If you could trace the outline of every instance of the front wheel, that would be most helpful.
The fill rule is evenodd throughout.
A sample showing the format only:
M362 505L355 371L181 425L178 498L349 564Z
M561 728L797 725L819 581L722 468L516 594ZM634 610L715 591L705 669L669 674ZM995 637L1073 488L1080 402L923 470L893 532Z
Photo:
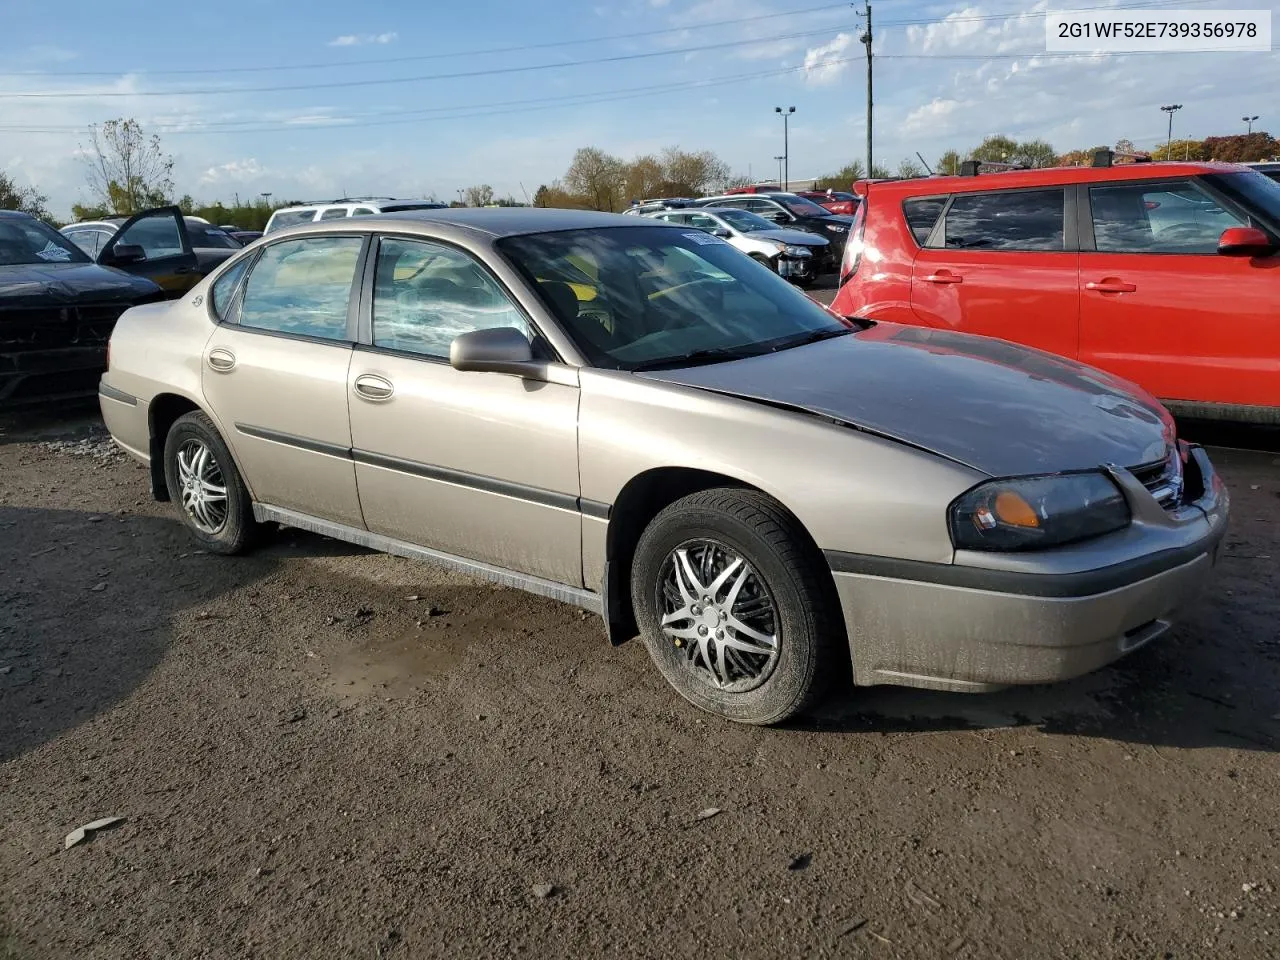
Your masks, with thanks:
M658 669L679 693L696 706L733 721L763 725L779 723L815 705L840 667L839 651L843 637L833 585L819 553L797 520L770 498L757 491L723 488L694 493L661 510L641 536L633 563L632 606L650 654Z
M203 412L193 412L176 419L168 434L164 454L165 477L170 499L179 506L181 519L193 537L211 552L226 554L240 553L250 545L258 530L252 514L251 497L240 476L228 448L210 419Z

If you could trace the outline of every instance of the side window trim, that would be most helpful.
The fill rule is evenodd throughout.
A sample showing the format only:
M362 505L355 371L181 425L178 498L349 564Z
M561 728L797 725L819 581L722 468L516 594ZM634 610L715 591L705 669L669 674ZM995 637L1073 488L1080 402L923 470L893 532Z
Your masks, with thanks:
M354 345L358 350L404 357L421 361L449 364L448 359L417 353L375 346L373 342L373 293L377 260L382 241L392 239L429 243L454 250L470 258L494 284L523 318L533 336L535 353L539 350L547 354L550 362L563 363L563 359L545 335L524 304L481 257L460 245L438 237L392 232L373 235L365 250L366 258L361 276L357 335Z
M323 233L307 234L304 238L288 237L269 242L258 248L251 254L253 260L239 283L225 323L249 333L286 339L351 347L357 343L361 299L372 243L372 234L345 231L338 233ZM340 238L357 239L361 241L348 298L345 338L340 339L261 328L241 324L241 307L250 277L267 250L280 244L315 238ZM217 323L216 315L212 311L212 296L208 295L206 300L210 312Z

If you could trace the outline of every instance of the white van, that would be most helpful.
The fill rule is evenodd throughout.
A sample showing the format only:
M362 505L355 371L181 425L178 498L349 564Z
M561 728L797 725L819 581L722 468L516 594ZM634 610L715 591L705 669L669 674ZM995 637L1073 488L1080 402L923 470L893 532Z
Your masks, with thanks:
M446 204L438 202L421 200L399 200L387 197L344 198L329 202L317 202L279 209L273 212L264 229L264 235L288 227L316 221L412 210L446 208Z

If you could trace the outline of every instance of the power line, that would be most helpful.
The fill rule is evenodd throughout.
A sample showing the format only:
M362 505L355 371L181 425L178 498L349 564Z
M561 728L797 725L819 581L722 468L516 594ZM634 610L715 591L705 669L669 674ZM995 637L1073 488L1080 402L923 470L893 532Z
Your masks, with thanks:
M715 21L700 22L668 28L510 46L395 57L369 58L349 61L297 64L277 64L247 67L222 68L195 68L171 70L145 71L148 76L217 75L316 69L331 69L355 66L382 65L529 51L652 37L705 29L737 25L787 17L795 17L844 9L847 4L842 2L808 8ZM0 77L43 76L119 76L122 71L26 71L10 73L0 73Z
M252 87L229 87L142 91L0 92L0 99L61 99L181 96L210 96L362 87L482 77L640 60L807 38L830 33L832 26L819 29L765 37L686 47L543 64L525 65L415 76ZM1089 9L1104 11L1205 2L1210 0L1151 0L1147 2ZM948 22L935 20L898 21L896 25L930 24ZM971 19L1018 19L1023 14L1010 14ZM943 55L918 55L913 58L960 59ZM96 74L40 74L46 76L100 75ZM382 64L401 61L393 60L367 61ZM540 44L529 47L508 49L536 49ZM895 59L905 59L908 55L898 55ZM973 55L981 60L991 58ZM829 6L809 10L825 10ZM725 21L726 24L746 21ZM431 58L446 55L427 55Z
M257 121L213 121L203 124L197 129L167 129L164 123L152 122L148 125L166 136L215 133L250 133L305 130L352 129L377 126L388 126L436 120L464 119L567 106L590 105L646 96L655 93L726 85L800 72L807 69L802 65L773 70L604 91L501 101L469 105L426 108L415 110L356 115L325 122L275 121L267 125L253 126ZM15 133L80 133L84 126L25 125L0 125L0 131ZM843 64L859 58L840 58L824 62L828 64ZM368 122L350 123L345 121L364 117L375 118Z

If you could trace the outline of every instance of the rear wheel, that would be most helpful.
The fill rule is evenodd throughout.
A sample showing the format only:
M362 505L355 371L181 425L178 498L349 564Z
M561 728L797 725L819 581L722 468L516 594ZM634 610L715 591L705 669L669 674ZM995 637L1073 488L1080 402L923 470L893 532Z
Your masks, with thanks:
M225 443L209 418L203 412L192 412L181 417L172 425L165 443L164 462L166 482L171 500L179 506L180 515L189 532L207 549L215 553L232 554L241 552L251 544L258 529L253 517L251 499Z
M751 724L779 723L815 704L840 668L839 652L843 635L829 574L800 523L772 499L756 491L722 488L691 494L661 511L641 536L633 563L632 596L634 611L652 659L667 680L694 705L728 719Z

